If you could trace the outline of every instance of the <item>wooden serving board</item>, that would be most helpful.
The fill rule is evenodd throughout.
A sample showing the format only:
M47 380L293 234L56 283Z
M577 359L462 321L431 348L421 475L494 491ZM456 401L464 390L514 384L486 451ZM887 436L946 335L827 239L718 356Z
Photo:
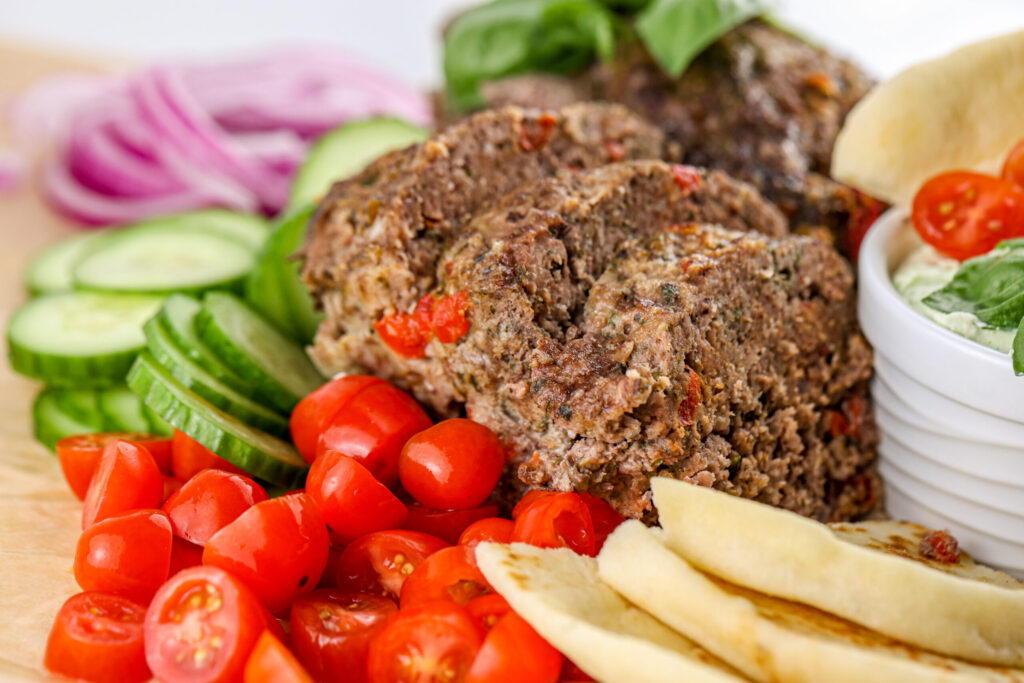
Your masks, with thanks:
M81 505L64 484L56 458L31 437L31 403L41 386L14 374L6 361L0 363L0 616L0 681L37 681L49 678L41 667L48 632L62 601L78 591L72 572L72 562L80 527ZM0 318L4 325L14 309L26 298L21 279L28 259L37 249L77 230L73 225L49 209L41 200L35 180L38 169L33 169L16 191L0 196ZM95 71L101 68L98 62L0 42L0 103L44 77L67 70ZM0 120L0 146L11 142L10 133Z

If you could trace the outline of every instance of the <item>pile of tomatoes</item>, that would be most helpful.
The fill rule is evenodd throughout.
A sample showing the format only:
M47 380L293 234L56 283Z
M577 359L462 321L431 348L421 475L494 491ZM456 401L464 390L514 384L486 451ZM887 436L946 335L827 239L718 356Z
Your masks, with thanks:
M912 221L922 239L947 256L962 260L990 252L1000 241L1024 236L1024 140L1009 153L999 177L970 171L952 171L935 176L924 183L913 200Z
M498 516L498 506L489 500L506 464L503 446L488 428L463 418L433 423L414 399L382 379L349 375L331 381L305 398L292 413L291 430L296 447L311 465L304 489L275 494L180 431L171 439L116 433L71 437L60 442L57 452L69 486L85 505L73 572L84 592L70 598L56 615L44 661L50 671L79 679L128 683L156 677L162 681L303 681L492 683L591 680L535 632L490 586L475 562L475 546L482 542L522 542L594 555L622 518L605 502L584 494L532 491L522 498L509 519Z

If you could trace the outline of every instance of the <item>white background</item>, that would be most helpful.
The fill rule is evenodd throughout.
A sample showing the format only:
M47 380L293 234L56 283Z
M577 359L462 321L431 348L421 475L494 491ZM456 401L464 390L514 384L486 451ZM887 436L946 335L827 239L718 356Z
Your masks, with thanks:
M181 55L199 56L225 54L268 45L302 43L334 44L350 49L422 86L440 83L439 26L468 0L0 0L0 38L113 55L150 59ZM1024 27L1024 0L778 0L787 21L841 52L852 57L878 76L889 76L909 64L979 38Z

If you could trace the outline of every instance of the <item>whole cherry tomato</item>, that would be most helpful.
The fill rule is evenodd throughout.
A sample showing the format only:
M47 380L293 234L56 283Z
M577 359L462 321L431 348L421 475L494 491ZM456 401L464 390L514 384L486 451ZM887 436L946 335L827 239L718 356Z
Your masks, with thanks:
M484 632L490 631L511 609L506 599L496 592L472 599L466 604L466 608L470 615L479 622Z
M1001 173L1001 177L1013 183L1019 187L1024 188L1024 140L1022 140L1012 149L1005 161Z
M203 565L220 567L242 580L271 612L282 612L298 597L314 591L326 566L329 543L328 533L320 510L307 494L295 494L268 500L255 504L209 539L203 552Z
M306 490L323 512L323 517L331 529L343 543L370 532L401 527L408 514L405 505L379 481L357 460L334 451L329 451L317 457L307 475Z
M464 608L449 602L435 602L403 609L388 621L385 627L370 645L368 663L369 683L446 683L454 681L463 681L481 645L482 635L480 628Z
M428 507L441 510L474 508L481 505L489 496L500 478L506 459L504 450L496 435L486 427L468 419L458 418L443 421L410 437L401 452L399 463L399 475L404 489L418 501Z
M169 572L167 576L172 577L181 571L185 569L202 565L202 559L203 547L184 540L179 537L173 537Z
M409 395L388 383L376 383L363 388L346 406L330 420L319 439L316 452L318 456L333 450L356 459L386 486L394 486L398 480L398 466L401 450L410 437L432 425L431 420L416 401Z
M336 415L347 407L354 397L363 389L373 384L385 384L383 379L366 375L349 375L333 379L304 397L296 406L291 415L290 422L290 429L294 445L308 463L312 463L316 456L317 444L321 434Z
M172 463L171 468L174 477L186 481L204 469L218 469L241 474L247 474L245 471L220 457L181 431L175 430L172 442Z
M449 600L463 606L474 598L494 591L477 566L474 549L464 546L453 546L433 553L410 574L401 589L400 602L402 609L434 600Z
M312 679L295 657L268 629L262 633L253 649L245 666L243 679L245 683L314 683Z
M84 591L96 591L123 596L145 605L168 576L171 559L173 538L169 521L163 512L156 510L140 510L100 521L85 529L79 538L74 563L74 576Z
M592 495L583 493L579 494L590 512L594 530L595 546L595 554L600 552L607 538L618 526L624 522L625 518L621 515L609 504L605 501Z
M479 507L462 510L437 510L425 507L415 502L408 506L408 517L405 523L405 528L423 532L439 537L452 544L456 544L460 536L471 524L482 519L495 516L498 511L497 504L489 503Z
M596 546L593 522L587 505L579 495L574 493L557 493L549 496L537 497L528 505L520 511L513 528L512 541L525 543L544 548L567 547L579 554L591 556L596 555Z
M338 586L350 590L383 594L397 600L406 579L431 555L450 545L443 540L427 534L408 530L392 530L369 533L356 539L346 547L339 558L337 580Z
M925 182L913 199L912 222L922 239L946 255L961 260L986 253L1003 240L1024 235L1024 190L1007 180L973 172L955 171L936 176Z
M148 450L144 447L123 440L113 440L105 446L103 454L91 482L84 501L82 529L106 518L133 510L158 508L162 499L164 482L161 474Z
M458 540L458 544L471 547L483 542L510 543L514 526L514 521L496 517L489 517L475 522L465 529Z
M508 611L488 633L465 679L465 683L518 683L525 681L540 683L557 683L562 667L562 655L546 641L524 620L512 611Z
M266 627L266 615L257 598L239 579L216 567L196 567L179 572L160 588L147 610L145 620L145 641L146 659L154 676L165 683L224 683L240 680L247 660L257 640Z
M57 442L56 451L63 474L72 491L79 500L84 500L90 483L106 445L115 440L128 441L142 445L149 449L158 467L165 473L169 472L170 440L163 437L129 432L109 432L107 433L85 434L66 437ZM160 458L166 458L166 463L162 462Z
M383 628L389 617L398 611L395 601L377 594L329 589L316 591L310 595L299 599L292 606L290 624L292 642L295 653L315 679L325 681L344 680L348 683L363 683L366 679L367 658L371 641Z
M149 680L152 676L146 661L143 634L143 624L146 608L125 598L101 593L85 592L73 596L65 602L58 613L48 638L44 660L45 667L52 672L69 678L86 680L98 683L135 683Z
M209 538L252 506L269 498L266 490L247 476L216 469L208 469L200 472L193 477L165 502L162 508L168 515L175 535L198 545L205 545Z

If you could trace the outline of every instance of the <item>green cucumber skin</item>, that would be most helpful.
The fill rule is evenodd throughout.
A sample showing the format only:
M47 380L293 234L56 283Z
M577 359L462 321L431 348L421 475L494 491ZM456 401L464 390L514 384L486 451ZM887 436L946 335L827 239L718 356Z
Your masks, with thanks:
M170 437L174 435L174 428L161 417L152 411L149 407L142 403L142 412L147 421L149 426L147 430L149 433L159 435Z
M57 397L52 389L45 389L37 395L32 408L34 437L52 452L55 451L57 442L65 437L97 431L88 425L76 421L62 411L57 404Z
M100 233L92 232L66 237L37 253L32 259L24 275L25 286L31 296L36 296L60 293L71 291L73 282L71 272L75 264L88 250L90 242L101 236Z
M157 319L152 319L144 326L148 352L182 385L213 406L243 422L277 436L286 436L289 432L288 420L269 409L250 400L244 392L236 396L231 396L232 390L226 386L217 387L215 378L203 378L202 368L190 367L188 358L168 347L169 341L164 335L163 330Z
M120 431L140 433L150 433L151 426L143 411L143 406L137 396L124 387L100 391L98 395L98 408L104 419L105 429L113 431Z
M128 375L128 387L138 395L146 406L176 429L181 431L226 460L261 479L285 487L301 486L308 468L297 452L287 443L279 441L281 452L289 457L290 462L266 452L247 442L240 436L230 433L204 416L205 413L216 414L218 410L190 392L161 367L148 352L142 352ZM192 402L193 406L186 405L185 400Z
M86 388L103 389L122 385L126 374L138 353L144 347L95 357L73 357L58 355L37 353L24 348L14 342L8 333L8 359L13 370L25 376L41 381L51 387L64 388Z
M235 299L234 303L247 309L261 325L266 327L266 333L280 336L282 342L294 345L309 368L300 368L293 376L307 386L297 393L272 376L243 349L221 325L219 319L210 309L210 297L206 297L202 309L196 319L196 327L201 339L230 368L252 386L253 390L266 401L288 415L302 398L320 386L324 381L301 348L282 334L260 315L241 300ZM299 378L298 372L305 374L304 378Z
M195 330L195 317L202 308L199 300L183 294L170 296L156 317L164 332L178 350L203 370L226 386L244 395L251 393L251 387L223 363L201 340ZM189 329L180 329L184 325Z

